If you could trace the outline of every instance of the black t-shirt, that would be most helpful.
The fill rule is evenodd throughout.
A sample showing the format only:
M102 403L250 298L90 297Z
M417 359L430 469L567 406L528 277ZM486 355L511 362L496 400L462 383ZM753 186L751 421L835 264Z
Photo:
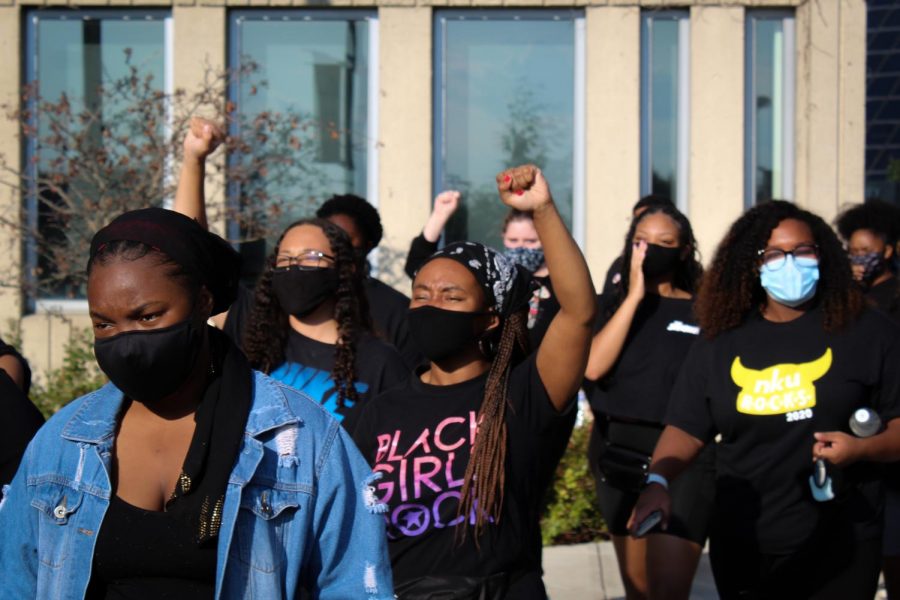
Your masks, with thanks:
M866 294L866 298L869 303L890 316L896 322L900 323L900 280L895 275L888 279L868 289Z
M411 370L423 362L423 358L420 352L413 343L410 335L407 320L407 313L409 309L410 299L406 296L392 287L372 277L368 277L365 282L365 291L368 299L373 325L377 335L394 346L402 356L407 366Z
M475 543L471 526L461 546L455 529L461 519L457 514L461 489L477 427L477 416L483 398L486 375L452 386L425 385L415 374L403 385L381 395L363 407L352 436L365 457L384 477L375 484L378 498L390 507L385 514L394 579L399 584L427 575L483 577L498 573L540 572L541 541L539 523L541 501L566 444L557 431L570 429L575 410L558 413L550 402L532 356L512 369L507 393L512 406L507 413L508 437L505 492L502 519L489 525L480 539L480 550ZM516 590L517 598L544 598L540 577L529 577L529 589Z
M669 396L681 366L691 346L697 339L700 329L693 315L692 299L665 298L654 294L647 294L637 309L619 357L607 375L590 388L591 409L607 415L662 424L665 417ZM612 304L612 296L601 296L598 301L600 308L596 330L600 331L610 319L606 313Z
M29 363L27 361L14 347L6 343L4 340L0 339L0 357L5 356L12 356L18 360L23 370L23 389L26 396L29 394L32 378L32 374Z
M857 464L839 472L844 482L835 501L818 503L813 499L808 482L813 467L812 452L815 431L849 431L848 422L854 410L867 405L877 411L885 422L900 415L900 329L878 311L867 311L840 332L825 332L821 309L813 309L789 323L773 323L756 314L739 327L721 334L712 340L701 338L692 348L681 370L670 400L667 422L708 443L718 432L722 436L717 448L717 525L720 534L758 545L761 552L776 554L793 552L819 528L853 527L857 540L880 536L880 471L872 464Z
M309 395L330 411L341 422L355 412L353 402L347 402L342 408L337 405L337 391L331 374L335 364L335 345L316 341L290 329L285 350L285 362L270 373L272 377ZM402 358L394 347L368 334L360 334L356 340L355 359L356 388L360 396L361 404L380 393L400 383L408 376L409 372ZM242 331L252 303L248 289L243 287L237 300L231 307L223 330L239 344L238 332Z
M0 369L0 407L3 417L0 421L0 485L8 484L13 478L17 470L24 451L34 435L44 423L44 418L40 412L4 370Z

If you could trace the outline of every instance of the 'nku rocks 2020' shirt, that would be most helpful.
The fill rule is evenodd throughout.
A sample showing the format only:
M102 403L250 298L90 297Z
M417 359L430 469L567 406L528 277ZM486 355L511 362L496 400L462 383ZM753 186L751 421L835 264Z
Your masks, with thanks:
M713 340L699 339L684 362L670 400L666 422L708 442L721 433L717 451L716 532L757 544L761 553L791 553L819 527L855 526L857 540L880 536L881 501L879 472L871 465L861 464L844 469L843 485L836 500L822 504L813 500L808 482L813 467L812 452L815 431L849 431L849 418L858 407L873 407L885 421L900 416L900 329L879 312L867 311L842 331L824 332L822 310L815 309L788 323L773 323L756 314L739 327L721 334Z

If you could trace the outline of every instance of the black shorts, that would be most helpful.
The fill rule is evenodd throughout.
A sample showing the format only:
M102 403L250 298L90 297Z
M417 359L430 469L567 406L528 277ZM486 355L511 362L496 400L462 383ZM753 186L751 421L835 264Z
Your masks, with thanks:
M619 536L628 535L627 524L639 494L634 488L606 479L602 455L605 441L647 456L651 456L662 431L662 426L640 423L629 423L609 419L603 415L598 415L591 436L588 454L591 470L594 476L599 507L611 534ZM672 509L667 529L664 533L703 545L707 539L715 495L714 444L708 444L693 463L670 486ZM651 532L663 533L658 527Z

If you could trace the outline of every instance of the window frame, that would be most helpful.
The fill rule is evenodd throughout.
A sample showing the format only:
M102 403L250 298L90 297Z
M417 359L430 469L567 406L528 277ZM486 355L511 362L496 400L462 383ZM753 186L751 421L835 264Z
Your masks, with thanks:
M109 9L55 8L49 9L34 7L23 10L24 30L22 86L35 82L39 76L38 67L39 23L43 20L83 20L87 19L130 20L162 20L164 29L163 48L164 79L163 88L165 93L170 94L174 91L173 23L172 10L165 8L117 8ZM85 314L89 311L87 299L43 298L29 293L25 295L24 301L26 313ZM34 272L38 262L37 245L29 235L22 243L22 275L28 283L35 283ZM31 181L36 180L38 166L32 159L36 152L37 140L34 136L23 136L22 152L23 170L27 172ZM33 184L29 184L25 190L23 206L28 227L33 230L38 224L37 195ZM30 98L26 105L30 115L29 126L37 128L38 120L36 98ZM171 112L169 112L165 127L171 127Z
M691 112L690 105L690 52L691 44L690 11L686 9L670 9L660 10L646 9L641 11L640 78L640 193L642 197L653 193L652 184L653 163L651 142L653 132L652 113L653 83L651 58L652 54L652 22L656 20L678 21L678 53L676 133L676 183L672 200L680 211L687 215L689 208L689 167Z
M379 143L379 22L377 10L369 9L259 9L237 9L229 11L226 37L228 69L240 63L242 52L240 26L245 20L266 21L276 20L285 21L339 21L364 20L368 22L368 88L366 92L367 121L366 142L367 147L366 160L366 200L377 209L379 205ZM233 209L241 193L236 183L228 181L227 186L226 201ZM226 94L229 101L237 101L240 90L240 79L236 77L230 81ZM229 239L237 239L240 234L237 223L230 221L225 225ZM377 272L377 249L368 256L374 272ZM237 124L229 124L229 134L237 135Z
M796 20L795 11L791 9L748 9L745 14L744 126L744 208L750 208L756 205L757 138L756 131L757 120L755 107L756 95L755 77L756 53L755 27L759 20L781 20L783 35L781 77L782 103L779 116L777 112L778 108L773 101L773 121L780 121L783 141L780 148L781 184L782 190L781 194L772 194L773 198L793 201L795 197L795 158L796 75L797 58L796 51Z
M433 71L432 132L432 198L427 199L430 212L433 197L446 188L444 166L446 155L445 141L446 105L446 75L445 64L447 36L446 27L447 21L474 20L525 20L538 21L567 20L573 23L573 65L574 73L573 96L572 227L572 236L581 248L585 246L586 98L586 25L584 9L519 9L510 7L501 9L487 8L459 9L435 9L433 16L433 46L432 67Z

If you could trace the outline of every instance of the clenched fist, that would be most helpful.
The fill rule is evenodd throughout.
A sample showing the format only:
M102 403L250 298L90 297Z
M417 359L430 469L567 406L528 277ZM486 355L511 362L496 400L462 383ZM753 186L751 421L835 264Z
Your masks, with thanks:
M539 168L533 165L525 165L505 170L496 176L498 192L502 201L509 207L522 211L534 211L552 203L552 198L549 187Z

